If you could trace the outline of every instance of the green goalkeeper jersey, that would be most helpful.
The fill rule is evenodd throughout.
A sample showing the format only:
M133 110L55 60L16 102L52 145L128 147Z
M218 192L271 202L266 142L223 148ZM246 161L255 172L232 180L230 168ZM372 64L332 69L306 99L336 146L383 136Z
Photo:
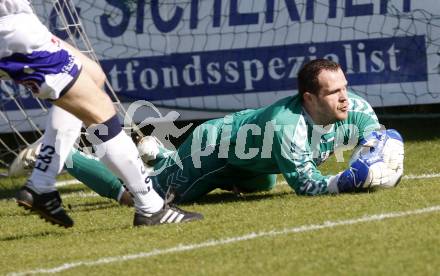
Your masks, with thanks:
M347 119L324 127L315 125L302 106L300 98L296 96L283 99L267 107L255 110L247 110L233 114L231 137L231 143L236 143L243 125L250 125L249 129L256 125L253 136L250 130L246 136L246 151L250 152L254 148L254 156L245 155L246 158L240 158L237 153L230 155L228 160L230 164L252 171L268 173L282 173L288 184L299 194L308 194L313 195L327 193L329 177L322 175L317 167L336 151L351 148L357 145L360 140L374 130L380 128L378 120L371 106L363 98L349 92L349 110ZM258 129L261 129L261 135L259 135Z
M314 125L312 121L303 108L298 96L287 97L267 107L254 110L245 110L217 119L208 121L198 126L175 152L162 148L154 166L157 174L154 178L154 188L163 196L173 187L178 202L186 202L195 200L217 188L232 190L234 187L241 191L251 192L271 189L276 182L276 175L281 173L298 195L315 195L328 193L331 176L321 174L317 167L334 152L338 158L338 150L351 149L370 132L381 127L374 112L367 101L349 92L349 110L347 119L325 127ZM100 162L75 153L76 158L72 170L75 176L83 181L93 189L100 187L99 194L109 194L106 190L119 191L121 184L113 174L103 174L92 168L97 168L93 163ZM181 163L180 167L174 156L179 156ZM201 154L202 150L210 154Z

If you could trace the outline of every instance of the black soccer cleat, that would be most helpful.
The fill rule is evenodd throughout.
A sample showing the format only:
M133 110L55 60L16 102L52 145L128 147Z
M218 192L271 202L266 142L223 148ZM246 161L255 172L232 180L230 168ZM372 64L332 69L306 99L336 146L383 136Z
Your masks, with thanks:
M149 226L170 223L179 223L195 221L203 219L203 215L199 213L186 211L179 208L175 206L165 205L163 209L156 213L152 214L143 214L136 212L134 216L134 220L133 225L136 226Z
M17 204L27 210L34 211L39 214L41 218L55 225L58 225L67 228L72 227L74 223L72 219L68 216L61 204L61 199L58 191L50 192L51 193L38 194L31 189L25 185L17 192L16 196L16 200Z

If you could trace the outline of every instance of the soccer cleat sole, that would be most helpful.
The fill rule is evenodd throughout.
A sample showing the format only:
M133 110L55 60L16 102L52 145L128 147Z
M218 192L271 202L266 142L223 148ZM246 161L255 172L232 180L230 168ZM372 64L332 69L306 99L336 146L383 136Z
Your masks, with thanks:
M16 201L18 205L19 206L25 209L26 210L32 210L32 205L31 205L28 203L27 202L16 199Z
M62 222L62 221L55 219L54 218L49 216L37 209L35 209L31 207L27 204L19 203L17 201L18 205L18 206L22 207L26 210L30 211L31 215L34 212L43 220L50 223L50 224L55 225L66 228L70 228L73 227L73 220L72 223L67 224Z
M31 212L31 214L34 213L38 214L40 218L54 225L60 226L61 227L68 228L73 227L74 221L65 213L61 215L65 215L64 220L58 219L56 217L48 215L46 210L41 210L40 208L33 206L33 198L30 192L25 189L21 189L17 194L16 199L17 205Z
M36 209L31 206L26 202L21 201L17 200L17 204L21 207L28 211L32 214L34 212L42 219L47 222L53 224L51 225L61 226L59 227L69 228L73 227L74 223L64 223L61 221L49 216L45 213L41 211L38 209Z

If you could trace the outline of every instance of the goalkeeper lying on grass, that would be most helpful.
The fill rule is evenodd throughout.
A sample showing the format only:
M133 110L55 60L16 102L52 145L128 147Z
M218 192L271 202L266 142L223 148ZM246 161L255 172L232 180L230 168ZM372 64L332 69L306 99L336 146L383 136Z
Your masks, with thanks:
M347 91L347 80L339 65L331 61L319 59L306 64L298 74L298 95L283 99L267 107L255 110L246 110L232 114L220 119L211 120L197 127L176 152L171 152L163 147L162 143L153 137L146 137L140 141L138 148L145 162L153 166L156 176L153 177L155 190L164 197L169 190L173 191L174 202L192 202L217 188L239 192L253 192L271 190L276 183L276 175L281 173L289 185L300 195L314 195L352 192L376 186L393 187L398 183L403 172L403 142L398 132L394 130L379 130L380 126L372 108L365 100ZM97 161L75 152L73 167L67 170L101 195L109 194L101 191L121 185L117 178L101 164ZM322 175L317 167L333 153L340 154L342 149L346 149L358 145L347 170L334 175Z

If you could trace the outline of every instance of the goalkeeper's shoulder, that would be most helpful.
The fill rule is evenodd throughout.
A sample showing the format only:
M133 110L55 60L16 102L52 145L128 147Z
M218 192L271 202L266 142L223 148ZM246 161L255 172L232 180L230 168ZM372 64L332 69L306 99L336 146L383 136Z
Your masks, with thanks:
M354 113L361 113L366 114L372 116L376 116L376 115L371 105L367 100L356 94L350 91L348 92L349 108L349 112Z
M369 135L372 131L381 129L382 127L374 110L368 101L359 96L349 92L349 103L348 118L342 123L350 125L355 125L359 131L360 139Z

